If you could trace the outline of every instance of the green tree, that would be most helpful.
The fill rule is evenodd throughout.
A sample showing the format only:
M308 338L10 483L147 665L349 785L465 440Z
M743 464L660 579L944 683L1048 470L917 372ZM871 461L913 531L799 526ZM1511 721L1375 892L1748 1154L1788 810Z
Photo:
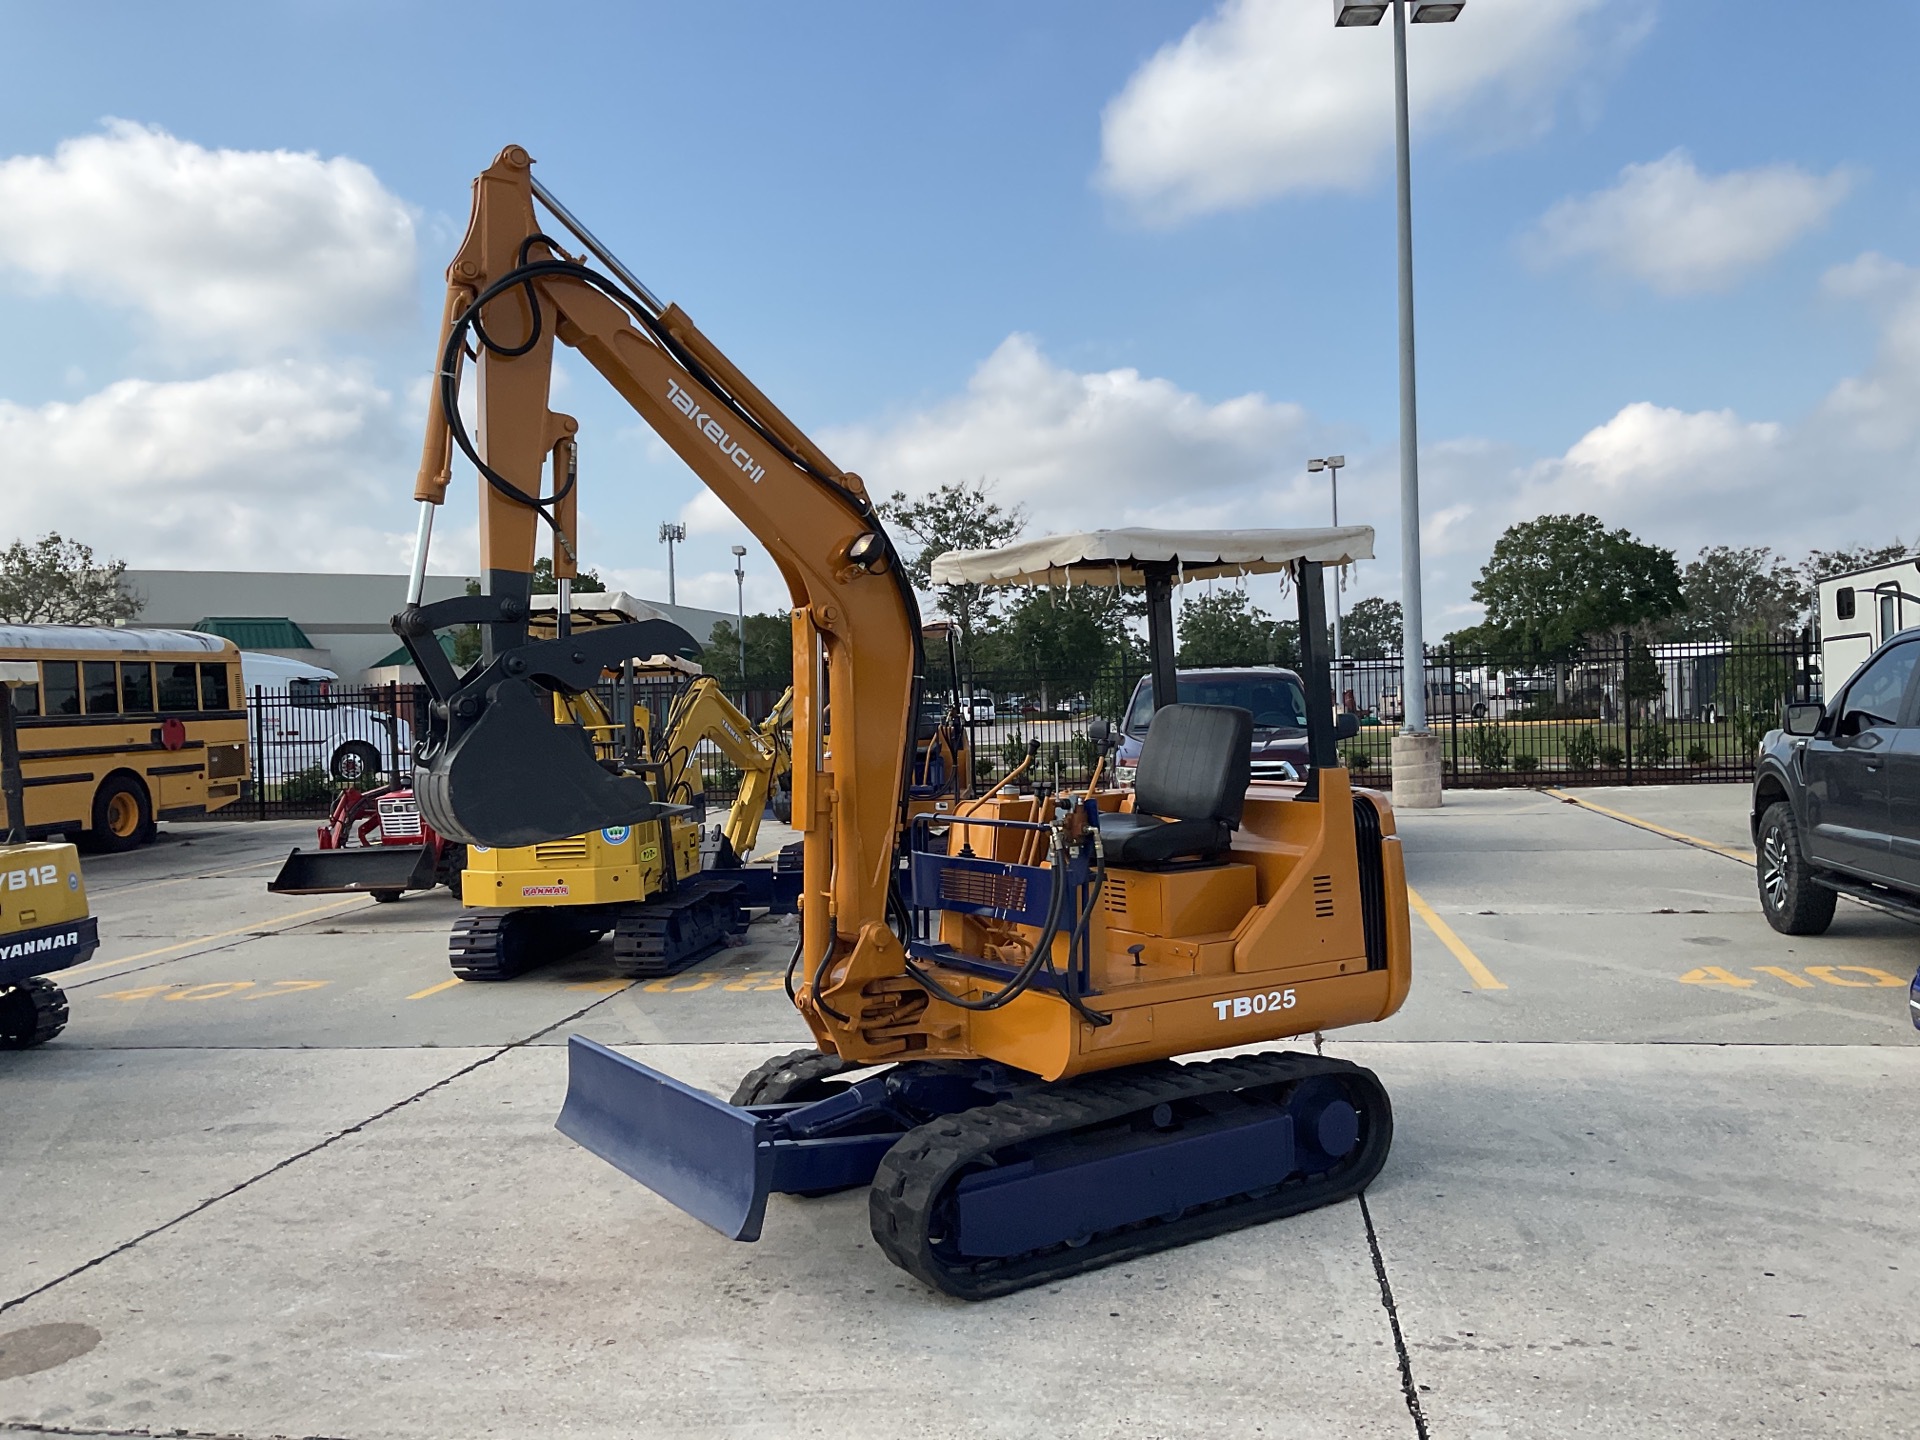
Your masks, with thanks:
M532 594L557 594L558 584L553 572L553 563L549 557L536 558L532 575ZM585 593L606 593L607 587L598 573L590 568L583 568L573 582L573 590L576 594Z
M118 560L96 561L92 548L51 531L30 544L18 539L0 553L0 622L15 624L62 624L107 625L136 616L143 602L124 587L125 562Z
M1401 602L1369 597L1357 602L1342 620L1342 642L1344 655L1357 659L1381 659L1400 656L1402 650L1404 623Z
M790 616L782 613L749 615L745 617L746 675L754 681L782 686L792 682L792 632ZM737 676L740 671L740 632L732 621L721 620L714 625L698 659L704 670L723 679Z
M1672 620L1668 632L1673 639L1699 641L1726 640L1739 633L1754 633L1775 637L1791 633L1805 607L1805 582L1795 566L1767 546L1732 547L1723 545L1706 547L1681 572L1681 590L1685 610Z
M1678 612L1683 604L1679 567L1671 550L1642 542L1622 528L1610 531L1593 515L1547 515L1513 525L1499 538L1471 593L1487 610L1483 624L1461 635L1508 659L1523 664L1537 657L1563 661L1591 637L1664 620Z
M1179 607L1177 664L1184 667L1255 665L1276 663L1279 640L1278 628L1272 618L1238 588L1223 588L1212 594L1199 594L1183 599Z
M883 518L914 548L910 555L903 552L903 561L916 589L935 593L937 610L955 625L963 660L978 661L974 642L991 627L1001 591L976 584L932 585L930 573L933 560L949 551L993 548L1018 536L1027 521L1024 506L1002 507L992 497L993 484L983 479L945 484L930 494L913 500L898 491L878 507Z
M1043 705L1063 696L1090 694L1099 677L1125 658L1139 659L1141 650L1127 623L1138 607L1134 597L1119 588L1087 585L1068 590L1043 588L1018 592L999 625L980 637L977 653L978 667L1005 679L1028 676L1039 690Z

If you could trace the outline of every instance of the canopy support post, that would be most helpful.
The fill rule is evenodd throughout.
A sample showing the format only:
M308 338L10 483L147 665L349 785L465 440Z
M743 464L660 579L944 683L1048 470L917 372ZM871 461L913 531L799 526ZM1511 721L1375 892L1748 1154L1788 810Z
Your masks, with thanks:
M1302 560L1295 563L1294 578L1298 601L1299 649L1299 671L1303 683L1307 713L1308 758L1311 769L1300 798L1310 800L1318 797L1318 778L1322 768L1339 765L1329 659L1319 640L1328 625L1322 563Z
M1155 710L1178 702L1174 647L1174 632L1171 600L1175 566L1173 562L1139 564L1144 580L1147 603L1148 645Z

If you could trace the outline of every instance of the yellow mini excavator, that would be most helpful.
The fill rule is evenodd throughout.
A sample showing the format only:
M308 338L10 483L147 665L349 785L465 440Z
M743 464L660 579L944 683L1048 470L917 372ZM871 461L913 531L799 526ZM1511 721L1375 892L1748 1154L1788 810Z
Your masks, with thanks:
M713 677L628 663L623 672L630 725L615 724L590 691L569 698L569 707L603 754L620 754L625 770L653 778L670 803L652 824L616 825L522 847L470 847L460 886L465 909L451 928L450 965L465 980L502 980L612 935L616 973L633 979L670 975L707 956L746 925L747 906L793 909L773 867L748 866L772 788L787 774L789 761L784 730L790 715L790 690L757 728L736 708ZM706 813L699 747L708 742L741 774L736 798L711 837L703 831ZM648 709L633 696L636 681L665 679L682 683L656 733Z
M1385 801L1352 788L1341 762L1326 657L1314 651L1324 618L1322 567L1370 555L1371 531L1095 532L947 559L964 578L1143 585L1147 595L1155 710L1132 790L982 797L950 821L908 816L925 667L916 596L862 480L836 465L677 308L659 301L534 175L528 153L509 146L475 182L471 223L451 266L417 499L423 502L409 603L394 623L435 695L415 788L433 828L468 845L537 845L610 827L655 825L671 801L648 776L601 764L585 731L557 720L553 697L591 689L606 662L655 651L639 622L581 636L529 639L526 621L537 525L573 534L573 421L548 409L556 342L598 371L768 549L791 592L794 652L793 819L804 840L800 936L788 989L816 1044L753 1072L729 1104L576 1034L560 1130L726 1236L757 1239L770 1195L868 1186L871 1227L882 1253L932 1287L963 1298L989 1297L1354 1196L1384 1164L1393 1127L1386 1091L1367 1069L1311 1053L1243 1048L1390 1016L1409 990L1410 940L1401 852ZM1170 595L1177 580L1267 572L1289 576L1299 600L1311 767L1303 782L1251 781L1249 713L1176 703ZM455 447L478 469L484 595L420 604L434 510L445 501ZM444 660L436 630L478 623L487 648L463 675ZM469 358L477 370L477 441L459 408ZM1231 1047L1233 1058L1176 1064L1176 1056Z
M26 1049L52 1040L66 1026L69 1011L66 995L51 975L88 961L98 948L97 920L91 915L75 844L28 839L23 782L13 703L13 687L38 683L38 668L33 662L0 662L0 1049Z

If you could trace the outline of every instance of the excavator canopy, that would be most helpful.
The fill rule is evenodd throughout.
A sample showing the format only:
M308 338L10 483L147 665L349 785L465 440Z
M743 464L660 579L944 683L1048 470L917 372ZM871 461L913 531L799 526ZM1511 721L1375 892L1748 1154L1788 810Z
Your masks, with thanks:
M1013 542L990 550L949 551L932 562L932 583L1144 586L1169 569L1182 581L1288 571L1299 561L1336 565L1373 558L1374 531L1370 525L1298 529L1185 530L1130 528L1066 533Z

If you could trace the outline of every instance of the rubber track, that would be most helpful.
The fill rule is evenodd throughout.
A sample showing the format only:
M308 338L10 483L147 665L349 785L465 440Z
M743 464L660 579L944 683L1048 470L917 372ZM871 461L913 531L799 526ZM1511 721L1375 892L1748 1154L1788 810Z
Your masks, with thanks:
M801 1049L769 1060L748 1073L739 1083L730 1101L735 1106L783 1104L820 1098L845 1087L826 1083L860 1068L836 1055L813 1049Z
M614 929L614 970L622 978L651 979L673 975L711 954L740 928L736 886L693 883L676 893L622 912ZM674 920L680 920L680 935L674 935Z
M466 981L496 981L509 979L529 968L524 953L518 956L511 954L507 934L511 912L469 912L457 916L449 934L449 960L454 973Z
M1344 1061L1288 1051L1182 1065L1165 1062L1046 1087L916 1127L889 1151L877 1171L869 1197L872 1234L889 1259L934 1289L968 1300L998 1296L1345 1199L1362 1191L1383 1166L1392 1136L1391 1104L1373 1072ZM1167 1103L1254 1088L1291 1085L1320 1076L1337 1077L1362 1118L1359 1143L1333 1170L1191 1209L1174 1220L1149 1220L1100 1234L1078 1247L1062 1242L1020 1257L948 1263L935 1254L928 1234L939 1204L960 1175L1003 1149L1078 1130L1101 1127Z
M16 994L25 996L33 1010L33 1026L31 1030L17 1035L0 1035L0 1048L23 1049L46 1043L58 1035L69 1021L69 1006L64 991L54 982L40 975L23 979L14 990ZM10 1005L14 1002L10 996L0 1003Z

